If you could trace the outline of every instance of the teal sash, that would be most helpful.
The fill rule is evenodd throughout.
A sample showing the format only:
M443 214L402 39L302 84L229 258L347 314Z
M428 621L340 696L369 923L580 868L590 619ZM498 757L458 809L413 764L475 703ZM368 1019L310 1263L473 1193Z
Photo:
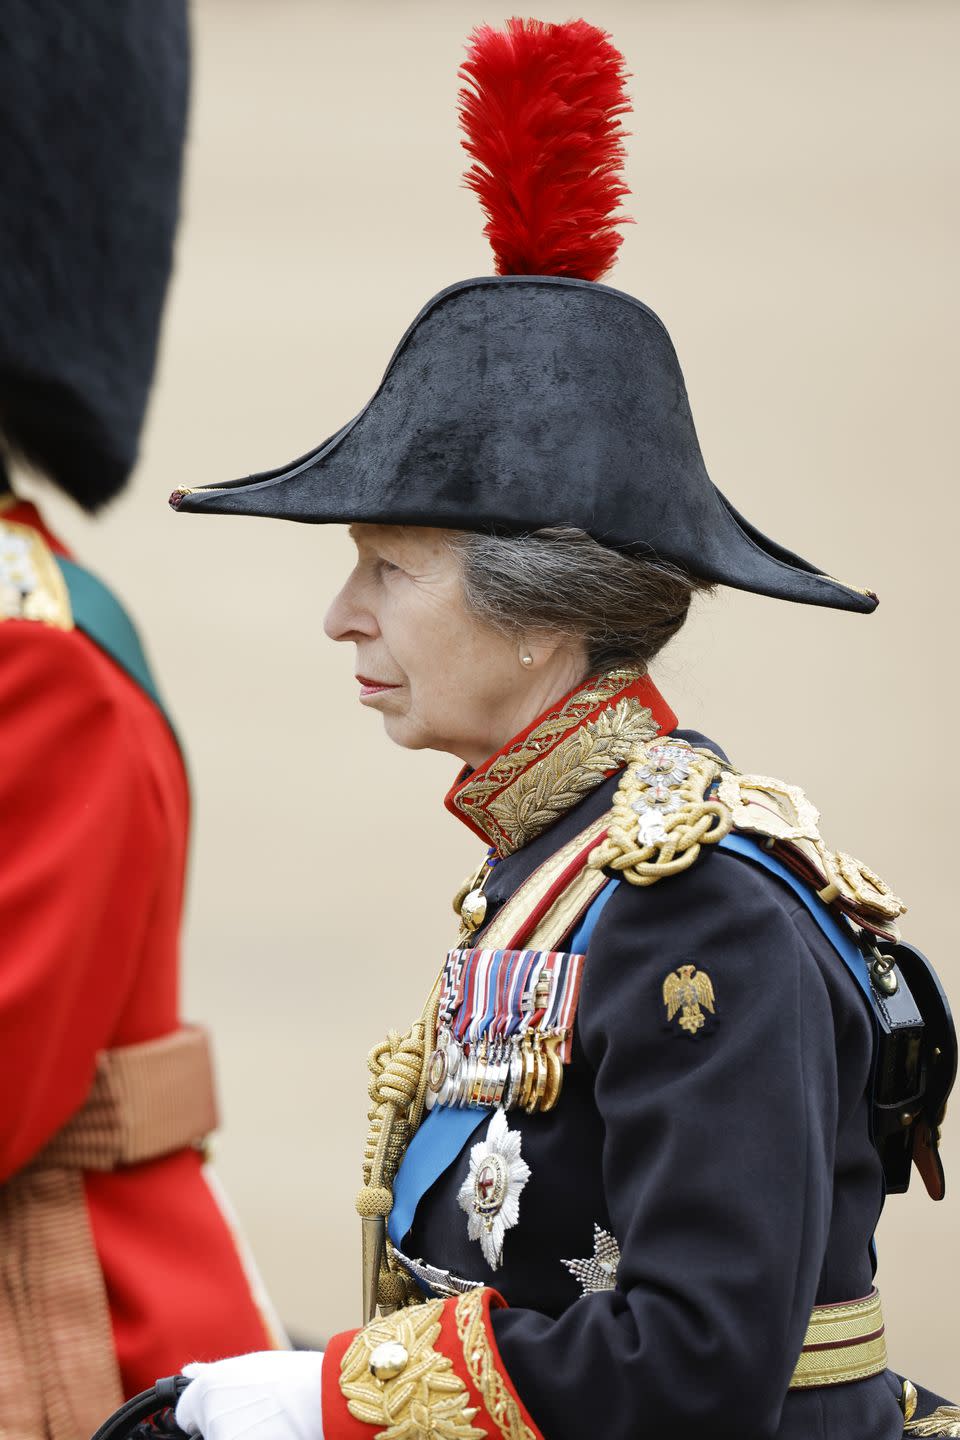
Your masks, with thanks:
M158 691L137 631L130 617L115 595L95 575L62 555L55 555L55 560L63 574L67 586L75 625L128 674L160 710L177 740L173 724Z

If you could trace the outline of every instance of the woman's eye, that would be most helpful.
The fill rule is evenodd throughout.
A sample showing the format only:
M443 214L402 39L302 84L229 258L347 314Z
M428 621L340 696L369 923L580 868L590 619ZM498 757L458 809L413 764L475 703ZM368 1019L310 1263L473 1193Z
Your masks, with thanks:
M383 557L379 557L377 563L377 569L381 574L388 573L399 573L401 567Z

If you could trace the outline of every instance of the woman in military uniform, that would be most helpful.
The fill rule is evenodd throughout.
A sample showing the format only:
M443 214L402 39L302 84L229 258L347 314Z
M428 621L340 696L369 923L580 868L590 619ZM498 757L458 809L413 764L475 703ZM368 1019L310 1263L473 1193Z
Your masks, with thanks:
M934 975L896 930L902 905L877 876L821 839L815 809L796 786L736 770L715 740L681 728L647 673L654 655L681 627L694 592L722 583L784 599L868 614L876 597L841 583L757 532L708 480L671 339L660 320L636 299L596 283L617 252L624 63L605 35L580 21L562 27L517 21L474 35L461 96L472 185L485 206L498 276L455 284L430 301L403 338L370 405L325 444L292 466L241 482L174 494L177 509L351 523L358 563L327 614L327 634L355 645L362 703L380 712L393 742L451 752L464 764L446 804L483 847L477 872L456 899L461 931L418 1022L371 1052L372 1104L361 1194L366 1323L314 1355L247 1356L194 1368L176 1418L214 1440L252 1433L320 1440L429 1436L631 1440L639 1434L801 1440L959 1434L960 1414L889 1370L871 1240L887 1189L905 1189L914 1162L934 1198L942 1194L937 1128L955 1064L952 1028Z

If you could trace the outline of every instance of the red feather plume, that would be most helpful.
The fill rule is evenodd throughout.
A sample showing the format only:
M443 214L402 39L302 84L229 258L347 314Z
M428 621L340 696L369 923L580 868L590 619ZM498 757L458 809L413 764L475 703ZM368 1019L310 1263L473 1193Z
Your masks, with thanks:
M473 31L461 72L460 119L466 138L461 142L474 162L465 173L465 182L478 196L487 219L484 231L494 250L497 274L563 275L595 281L609 269L623 238L618 228L629 221L616 213L627 188L623 178L624 133L619 117L630 110L625 87L625 62L606 33L581 19L559 24L513 18L501 32L484 25Z

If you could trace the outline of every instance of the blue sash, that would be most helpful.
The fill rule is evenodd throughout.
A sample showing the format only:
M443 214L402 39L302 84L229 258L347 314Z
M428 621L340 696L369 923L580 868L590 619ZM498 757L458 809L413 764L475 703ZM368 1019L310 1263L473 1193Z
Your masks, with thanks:
M821 931L834 948L863 993L876 1034L875 1003L866 960L855 941L849 925L827 906L812 889L791 872L767 850L763 844L752 838L730 832L718 845L767 870L785 882L805 907ZM875 1237L871 1237L868 1248L873 1272L877 1270L877 1251Z
M825 904L812 889L769 852L762 843L748 836L731 833L718 842L718 848L725 849L759 865L788 885L807 910L821 931L837 952L863 993L872 1016L873 1010L872 989L866 960L859 948L848 925Z

